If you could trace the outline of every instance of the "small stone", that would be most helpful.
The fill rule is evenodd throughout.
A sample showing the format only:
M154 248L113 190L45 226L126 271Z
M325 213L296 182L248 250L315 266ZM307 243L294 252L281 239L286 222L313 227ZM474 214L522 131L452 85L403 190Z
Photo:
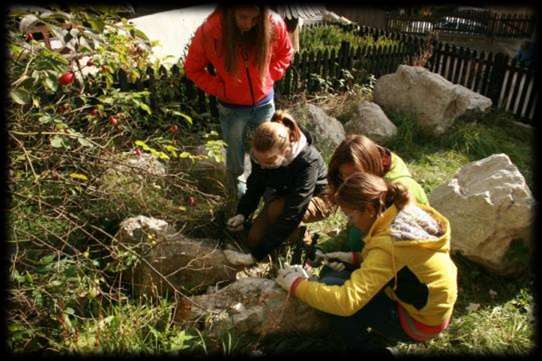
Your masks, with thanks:
M480 304L474 303L470 303L466 308L467 311L469 312L473 312L477 311L480 307Z

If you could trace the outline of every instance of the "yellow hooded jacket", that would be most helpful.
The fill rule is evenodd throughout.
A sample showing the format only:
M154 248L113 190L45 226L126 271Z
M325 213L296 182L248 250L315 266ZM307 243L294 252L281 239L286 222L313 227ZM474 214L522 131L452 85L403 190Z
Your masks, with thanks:
M452 313L457 296L457 269L450 257L450 226L447 219L428 205L408 205L399 213L394 205L388 208L374 223L365 238L366 244L361 254L362 263L359 268L352 272L350 279L340 286L327 285L314 281L304 280L298 283L294 291L296 296L309 305L324 312L342 316L351 316L362 308L378 293L383 289L387 296L398 302L404 311L415 321L429 327L447 325ZM433 224L433 228L438 227L437 231L426 225L428 218ZM410 216L411 213L424 215L419 219Z

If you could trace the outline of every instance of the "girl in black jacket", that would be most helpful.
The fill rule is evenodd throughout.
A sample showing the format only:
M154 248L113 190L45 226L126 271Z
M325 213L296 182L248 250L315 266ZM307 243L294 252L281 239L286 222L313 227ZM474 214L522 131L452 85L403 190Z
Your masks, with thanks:
M252 143L252 171L247 181L247 193L238 201L237 214L226 222L229 230L240 231L245 221L257 208L260 198L264 197L264 208L254 220L248 235L247 242L254 259L259 261L269 254L271 250L281 245L292 233L302 221L306 223L326 217L336 209L324 194L327 184L327 168L321 155L312 143L311 135L306 131L302 131L293 118L286 111L276 111L270 122L262 123L255 131ZM232 262L235 263L249 263L255 261L249 256L249 262Z

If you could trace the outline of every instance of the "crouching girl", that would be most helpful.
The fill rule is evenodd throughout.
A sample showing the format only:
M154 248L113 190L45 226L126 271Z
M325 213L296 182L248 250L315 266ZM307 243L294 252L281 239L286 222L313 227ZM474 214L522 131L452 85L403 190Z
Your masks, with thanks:
M427 197L423 189L412 176L404 161L395 153L380 145L363 135L354 134L346 137L337 148L332 156L329 164L328 179L329 187L332 192L336 191L346 177L355 172L365 172L382 177L390 183L400 183L404 185L412 196L418 203L428 205ZM357 228L350 225L346 229L347 237L346 242L342 242L341 236L319 245L323 251L362 251L364 234Z
M254 259L259 261L269 254L271 250L283 244L302 221L306 223L319 219L323 219L337 209L328 198L322 196L327 187L327 168L321 155L313 145L310 133L302 131L292 117L284 111L277 111L269 122L261 124L255 131L252 141L252 171L247 180L247 190L238 203L236 215L228 220L227 225L230 230L235 231L241 230L244 223L256 209L261 198L264 198L264 206L250 227L247 242Z
M334 252L325 254L324 258L330 261L340 261L350 266L354 271L343 270L349 274L346 279L339 277L322 278L320 282L307 280L306 274L290 266L280 270L276 280L284 288L310 306L333 315L334 328L351 349L367 349L370 343L366 330L369 326L375 331L396 341L411 342L427 341L448 327L457 295L457 269L450 257L450 226L448 220L432 208L409 200L409 194L405 187L398 183L390 184L380 177L366 173L357 172L346 178L333 197L351 222L366 234L363 252Z

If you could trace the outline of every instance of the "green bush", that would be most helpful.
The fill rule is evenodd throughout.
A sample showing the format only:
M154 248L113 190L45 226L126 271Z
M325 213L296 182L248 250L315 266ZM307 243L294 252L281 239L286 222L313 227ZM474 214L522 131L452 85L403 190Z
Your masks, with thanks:
M302 51L309 51L329 49L330 52L332 49L339 50L342 41L349 41L351 47L366 46L370 47L381 46L386 46L397 45L398 41L390 39L384 36L377 37L376 39L371 35L360 36L352 32L344 30L336 26L322 26L318 27L312 27L302 28L300 35L300 47Z

